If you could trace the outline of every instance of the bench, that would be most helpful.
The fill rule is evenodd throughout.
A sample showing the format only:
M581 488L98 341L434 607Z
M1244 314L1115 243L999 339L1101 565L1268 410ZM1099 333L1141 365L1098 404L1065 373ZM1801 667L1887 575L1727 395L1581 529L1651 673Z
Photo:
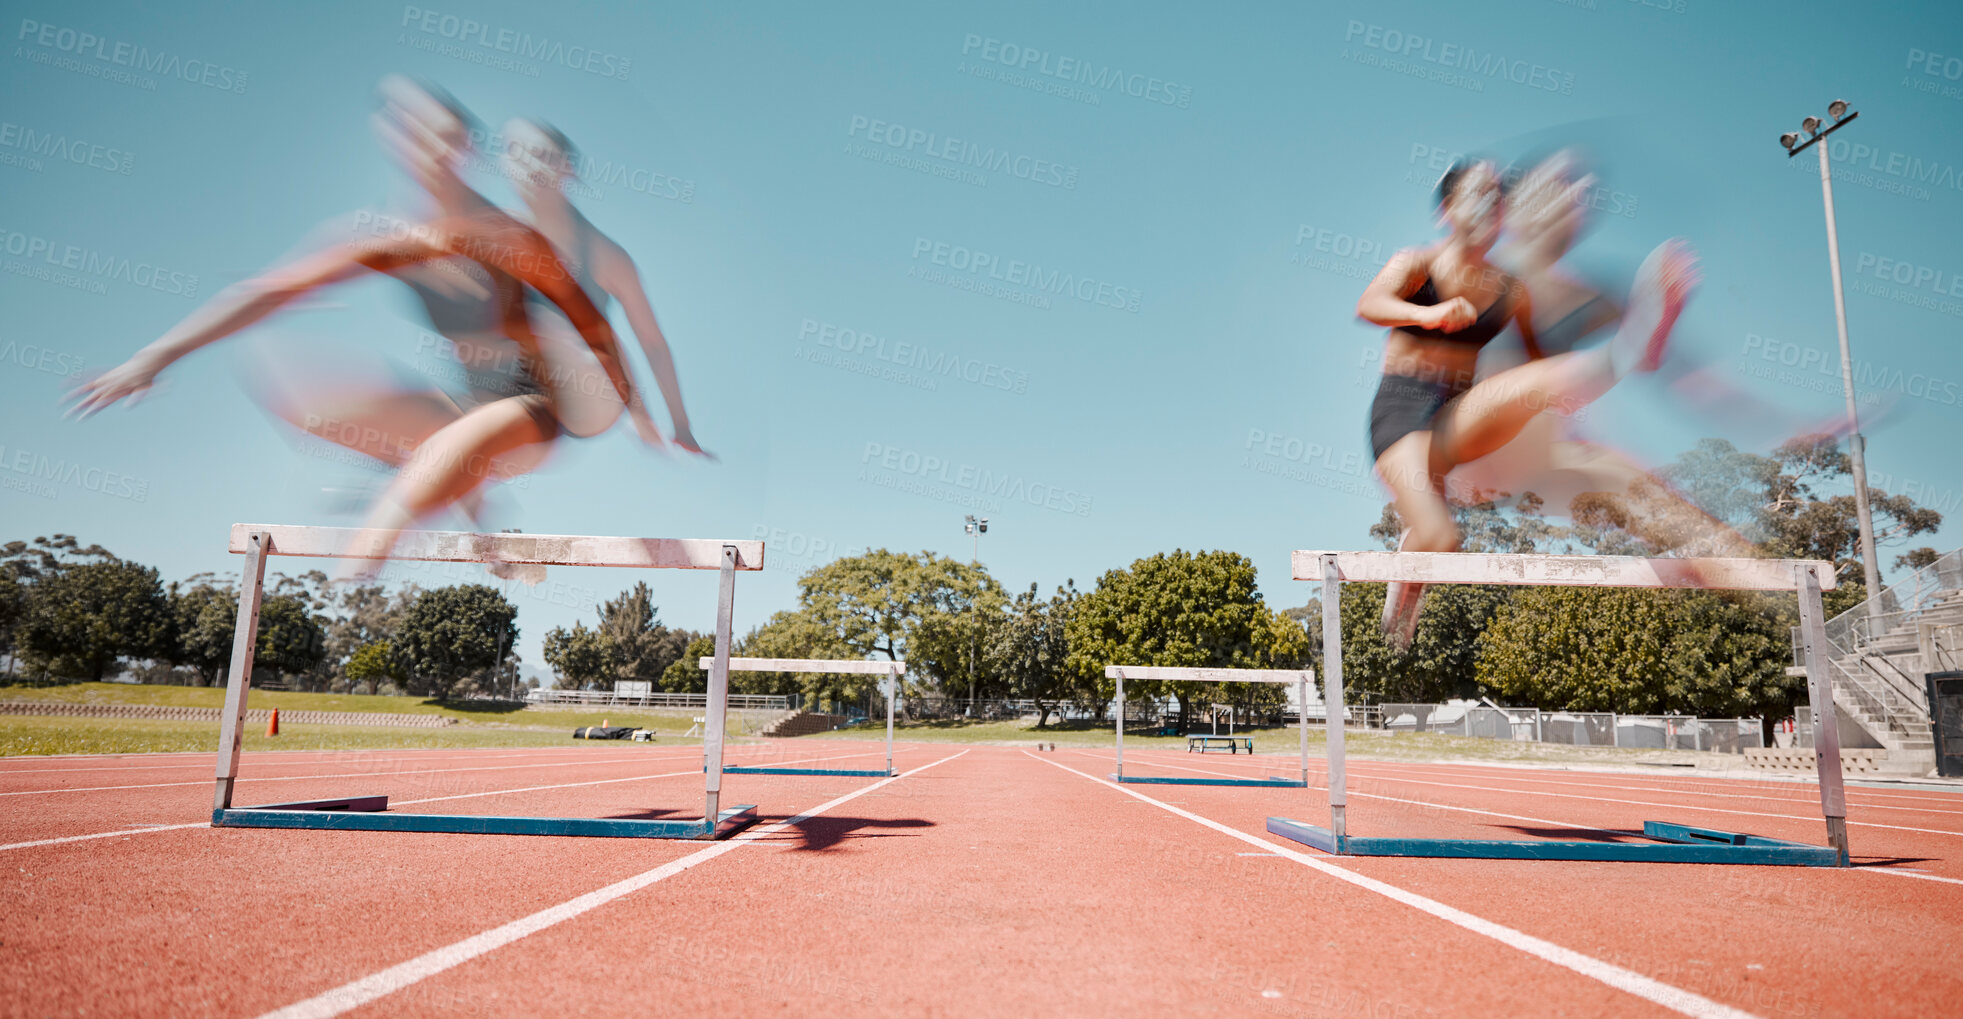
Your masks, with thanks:
M1246 737L1197 734L1190 734L1186 737L1188 753L1194 752L1197 746L1198 752L1203 753L1214 747L1224 746L1232 753L1238 753L1244 747L1247 753L1253 754L1253 737Z

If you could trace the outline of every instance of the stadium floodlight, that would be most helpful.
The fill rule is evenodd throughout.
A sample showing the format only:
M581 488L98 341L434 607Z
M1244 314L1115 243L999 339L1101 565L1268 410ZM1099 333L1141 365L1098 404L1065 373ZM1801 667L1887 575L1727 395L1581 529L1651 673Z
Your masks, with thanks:
M1826 139L1860 116L1844 99L1834 99L1826 109L1835 122L1821 131L1823 121L1815 115L1805 118L1802 127L1811 136L1802 142L1797 134L1790 133L1780 136L1790 158L1819 143L1820 176L1827 231L1831 282L1841 357L1843 389L1846 401L1849 460L1852 469L1860 551L1871 627L1884 628L1882 618L1881 582L1865 464L1865 440L1860 431L1851 355L1849 349L1833 200L1830 159Z

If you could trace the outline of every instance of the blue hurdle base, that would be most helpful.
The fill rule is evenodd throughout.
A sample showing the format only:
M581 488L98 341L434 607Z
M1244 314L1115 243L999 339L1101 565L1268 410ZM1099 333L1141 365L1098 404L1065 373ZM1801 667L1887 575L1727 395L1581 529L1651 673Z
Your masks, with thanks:
M1644 822L1643 836L1656 842L1638 843L1546 840L1492 840L1334 836L1328 828L1284 818L1269 817L1266 830L1333 855L1453 858L1610 861L1841 867L1850 863L1834 848L1654 821Z
M1124 784L1151 784L1174 785L1282 787L1289 788L1306 788L1306 783L1298 779L1271 778L1265 779L1203 778L1145 776L1121 776L1114 773L1108 776L1111 780Z
M212 827L387 831L680 839L708 840L721 837L758 821L754 804L721 810L713 827L700 820L649 820L409 814L386 812L387 796L365 797L213 810Z
M750 766L724 767L723 774L762 774L863 777L892 777L899 773L895 770L813 769L787 767Z

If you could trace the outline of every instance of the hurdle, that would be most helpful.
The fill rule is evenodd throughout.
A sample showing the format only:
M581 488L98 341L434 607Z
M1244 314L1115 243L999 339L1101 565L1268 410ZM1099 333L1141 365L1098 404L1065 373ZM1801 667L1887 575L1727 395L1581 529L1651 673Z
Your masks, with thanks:
M714 839L757 821L754 804L720 808L735 574L763 568L764 545L761 541L608 537L512 533L404 531L386 548L378 531L350 528L235 523L231 529L229 552L246 556L241 580L238 613L217 760L212 827L396 831L694 839ZM267 559L276 556L443 562L502 562L516 564L716 570L720 573L714 657L709 660L708 721L704 735L705 809L701 820L527 817L388 813L386 796L364 796L237 808L233 806Z
M728 668L733 671L885 675L881 687L886 699L886 766L884 770L803 768L784 766L728 766L724 773L833 776L890 777L896 774L893 765L894 707L900 677L908 667L904 659L885 662L869 660L777 659L738 657L728 659ZM711 666L711 658L700 658L699 667L706 669Z
M1795 591L1802 625L1821 800L1830 845L1821 846L1646 820L1643 843L1584 841L1356 837L1347 832L1343 727L1339 721L1328 728L1328 776L1330 823L1327 828L1281 817L1267 818L1267 831L1335 855L1708 863L1844 867L1850 865L1837 722L1827 661L1822 593L1836 584L1832 564L1820 560L1690 559L1522 554L1294 551L1292 559L1293 579L1322 581L1325 692L1330 720L1344 717L1340 588L1343 582L1393 582Z
M1117 717L1116 734L1116 771L1109 777L1116 782L1128 784L1247 786L1303 788L1307 786L1308 756L1307 711L1313 678L1312 670L1267 670L1191 667L1163 667L1106 665L1105 676L1116 680ZM1298 713L1299 747L1299 779L1265 778L1126 776L1124 770L1125 683L1127 678L1142 681L1239 682L1282 684L1297 683L1300 709Z

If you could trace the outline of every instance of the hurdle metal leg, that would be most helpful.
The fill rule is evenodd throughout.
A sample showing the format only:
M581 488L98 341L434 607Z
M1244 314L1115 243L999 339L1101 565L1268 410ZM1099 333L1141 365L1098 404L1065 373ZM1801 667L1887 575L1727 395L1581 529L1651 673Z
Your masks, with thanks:
M234 786L238 773L242 748L242 730L245 720L268 549L271 539L269 534L255 531L249 538L241 579L233 649L228 674L225 709L222 717L220 746L216 766L214 810L228 809L232 804Z
M1330 831L1339 846L1346 836L1345 699L1342 656L1342 632L1340 610L1341 579L1336 556L1322 556L1322 601L1325 657L1323 671L1325 684L1328 786L1331 822Z
M893 754L895 702L901 676L897 669L891 669L888 675L886 685L886 769L890 776L893 771Z
M1306 713L1309 682L1306 674L1298 684L1298 708L1299 756L1300 778L1305 789L1307 785L1308 733L1306 718Z
M733 605L737 548L727 545L722 548L714 655L708 682L708 717L704 724L704 745L706 784L704 823L714 829L718 816L724 754L724 740L728 695L728 677L732 635Z
M1803 645L1812 713L1813 737L1820 794L1829 842L1840 854L1844 865L1850 861L1842 767L1838 736L1838 725L1830 663L1828 658L1820 580L1814 566L1801 566L1796 570Z
M1116 722L1116 770L1115 777L1118 781L1123 782L1124 725L1126 710L1126 702L1124 694L1124 677L1123 670L1119 669L1116 676L1117 717Z

